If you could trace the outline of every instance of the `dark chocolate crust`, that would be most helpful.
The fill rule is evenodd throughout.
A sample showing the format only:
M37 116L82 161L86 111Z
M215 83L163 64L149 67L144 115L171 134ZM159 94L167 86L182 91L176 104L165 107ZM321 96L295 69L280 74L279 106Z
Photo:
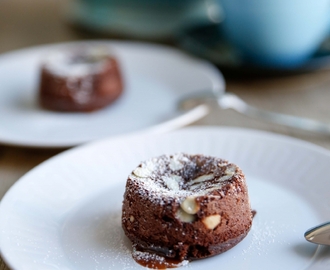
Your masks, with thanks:
M126 235L138 249L157 253L166 257L181 260L192 260L204 258L225 252L241 241L248 233L252 224L252 216L245 178L242 172L237 166L222 159L198 155L180 154L179 162L185 164L181 169L171 170L170 161L173 156L162 156L151 161L158 164L148 177L137 177L133 172L128 178L123 202L122 215L122 226ZM185 222L178 215L178 211L182 211L182 202L192 195L199 209L193 215L193 221ZM183 180L180 184L180 190L171 191L161 179L170 175L176 175L181 176ZM191 181L201 176L212 174L215 179L207 179L197 188L192 188ZM220 222L210 229L205 221L209 216L220 216ZM159 187L155 188L143 182L155 181ZM148 161L139 165L139 168L147 168Z
M56 111L71 112L84 112L93 111L104 107L110 104L120 96L123 90L123 83L121 74L117 60L111 57L108 57L101 71L97 72L92 72L86 75L74 78L62 76L53 73L47 67L43 66L41 70L39 93L39 103L43 108ZM81 99L81 95L85 96Z

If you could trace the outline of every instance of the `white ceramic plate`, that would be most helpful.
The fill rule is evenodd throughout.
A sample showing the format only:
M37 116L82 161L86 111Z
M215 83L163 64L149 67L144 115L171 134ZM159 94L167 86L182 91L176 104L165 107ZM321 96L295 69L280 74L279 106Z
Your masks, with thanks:
M330 183L328 177L330 173L330 153L319 147L287 137L251 130L224 128L202 128L196 127L154 136L150 135L128 136L123 138L109 139L72 149L45 162L28 173L12 187L2 200L0 207L0 241L1 253L6 262L15 270L83 269L143 269L131 259L130 243L123 234L120 223L122 197L127 176L139 162L153 156L178 152L201 153L225 158L239 165L246 174L252 207L257 211L251 231L243 241L227 252L211 258L190 263L188 269L220 269L328 269L330 265L330 255L325 253L315 245L305 241L303 235L307 228L330 219Z
M189 56L177 50L167 47L143 43L98 41L96 42L82 42L62 44L38 47L5 54L0 57L0 143L23 146L44 147L69 147L93 140L139 130L150 129L155 132L168 131L191 123L203 117L207 112L207 108L202 105L183 114L177 111L177 101L186 94L201 90L224 89L224 80L219 71L212 65L206 62ZM41 109L37 103L37 93L39 78L40 61L52 50L72 45L77 46L87 43L91 44L102 44L110 47L120 64L124 79L125 91L117 101L104 109L91 113L65 113L53 112Z

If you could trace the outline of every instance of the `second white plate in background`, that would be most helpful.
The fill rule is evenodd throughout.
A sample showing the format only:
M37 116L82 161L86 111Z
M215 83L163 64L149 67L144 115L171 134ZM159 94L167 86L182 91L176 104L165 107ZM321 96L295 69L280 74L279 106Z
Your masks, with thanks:
M0 143L15 145L37 147L69 147L97 139L151 128L151 131L169 131L196 121L207 113L207 109L201 106L184 113L178 113L177 103L180 98L195 91L206 91L215 88L224 90L224 81L220 72L212 65L204 61L189 56L173 48L151 44L134 42L95 41L93 42L79 42L44 46L8 53L0 56ZM101 110L90 113L68 113L54 112L41 109L37 103L37 92L38 88L40 63L43 57L55 49L64 48L69 45L78 46L85 43L106 46L111 48L121 67L124 80L124 93L115 103Z

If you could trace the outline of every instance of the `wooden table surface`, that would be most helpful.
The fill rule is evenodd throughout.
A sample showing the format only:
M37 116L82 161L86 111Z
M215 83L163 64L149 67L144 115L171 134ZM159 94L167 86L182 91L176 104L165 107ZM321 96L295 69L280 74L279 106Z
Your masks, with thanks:
M330 123L330 70L320 70L303 74L279 76L243 76L229 71L225 73L228 91L238 94L244 100L258 107L284 113L318 119ZM82 40L96 38L96 35L79 31L68 24L63 16L66 0L1 0L0 5L0 53L36 45L75 40ZM45 160L59 153L64 150L29 149L0 145L0 199L5 193L20 177L31 169ZM300 131L276 125L258 121L241 115L231 110L221 110L214 107L209 115L195 124L200 125L235 126L270 131L291 136L311 142L330 149L330 137ZM0 270L9 269L0 259Z

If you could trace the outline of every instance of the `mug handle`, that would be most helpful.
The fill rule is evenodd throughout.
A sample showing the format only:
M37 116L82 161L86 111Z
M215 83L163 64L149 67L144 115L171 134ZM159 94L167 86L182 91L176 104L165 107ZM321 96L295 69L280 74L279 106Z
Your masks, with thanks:
M219 2L220 1L212 0L204 0L207 11L207 14L210 21L214 23L221 23L225 18L224 10L223 9Z
M210 16L210 7L215 5L217 1L211 0L197 0L193 1L189 1L190 3L189 5L182 16L181 22L181 28L188 28L207 24L211 22L209 21L213 22L212 16Z

